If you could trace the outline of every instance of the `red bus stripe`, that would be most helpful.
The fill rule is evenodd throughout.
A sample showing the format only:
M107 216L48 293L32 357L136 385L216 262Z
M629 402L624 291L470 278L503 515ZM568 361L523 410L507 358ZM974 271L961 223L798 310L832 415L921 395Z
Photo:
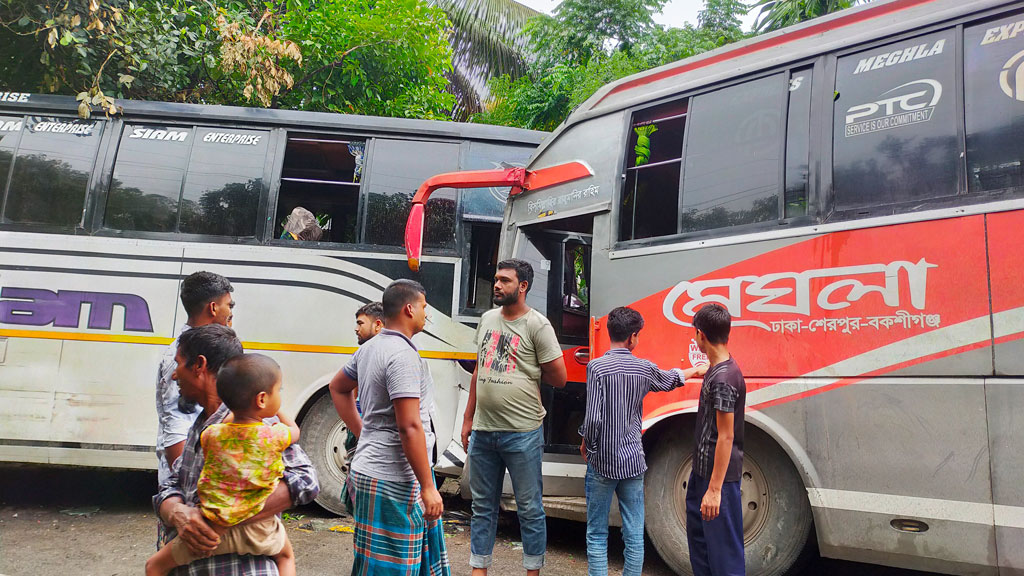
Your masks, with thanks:
M854 24L922 4L933 2L935 0L898 0L891 3L875 6L841 17L760 41L701 60L632 80L616 87L603 96L592 109L611 95L714 64L757 52Z

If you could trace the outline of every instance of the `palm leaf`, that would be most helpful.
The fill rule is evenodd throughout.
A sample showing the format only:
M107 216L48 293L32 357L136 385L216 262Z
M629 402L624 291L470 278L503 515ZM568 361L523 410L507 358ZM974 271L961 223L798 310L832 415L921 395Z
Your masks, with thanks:
M761 8L753 29L761 33L776 30L827 14L851 7L857 4L864 3L871 0L759 0L751 5L751 9Z

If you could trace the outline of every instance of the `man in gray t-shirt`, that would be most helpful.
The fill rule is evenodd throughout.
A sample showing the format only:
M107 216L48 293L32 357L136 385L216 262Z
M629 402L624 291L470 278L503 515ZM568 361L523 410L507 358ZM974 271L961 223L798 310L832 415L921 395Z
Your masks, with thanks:
M428 369L411 338L424 329L426 318L425 290L417 281L397 280L385 289L382 299L385 329L361 347L328 387L339 415L351 431L359 437L349 476L348 489L352 499L355 525L353 574L395 573L396 557L409 575L451 576L440 519L443 509L441 497L433 481L431 456L435 440L431 425L434 410L433 385ZM362 415L357 412L354 395L357 388ZM387 549L387 557L378 553Z

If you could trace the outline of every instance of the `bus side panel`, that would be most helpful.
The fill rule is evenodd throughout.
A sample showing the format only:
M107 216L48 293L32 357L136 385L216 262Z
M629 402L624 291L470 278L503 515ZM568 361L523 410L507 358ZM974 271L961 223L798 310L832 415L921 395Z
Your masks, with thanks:
M1024 445L1024 420L1018 414L1020 406L1024 405L1024 379L987 379L986 387L992 469L992 485L997 544L1001 574L1024 575L1024 549L1019 545L1024 539L1024 486L1020 481L1020 471L1024 469L1024 455L1019 448ZM1024 210L987 215L994 335L996 344L994 351L996 375L1018 376L1024 373L1024 317L1024 286L1020 279L1024 264L1024 254L1020 249L1021 232L1024 228Z
M991 278L991 292L995 346L995 373L999 375L1024 375L1024 284L1021 280L1021 272L1024 268L1024 253L1021 249L1020 243L1024 229L1024 210L987 215L988 246Z
M173 338L181 251L180 245L103 239L77 238L74 251L65 250L67 237L36 234L8 234L0 261L19 261L18 269L4 272L2 282L5 310L21 309L21 313L0 318L0 332L14 334L6 362L0 366L0 393L18 402L2 402L21 414L12 420L3 418L2 438L46 450L47 456L33 461L101 466L154 467L152 455L156 427L155 398L156 372L163 346ZM17 423L27 418L35 424ZM114 257L96 257L101 252Z

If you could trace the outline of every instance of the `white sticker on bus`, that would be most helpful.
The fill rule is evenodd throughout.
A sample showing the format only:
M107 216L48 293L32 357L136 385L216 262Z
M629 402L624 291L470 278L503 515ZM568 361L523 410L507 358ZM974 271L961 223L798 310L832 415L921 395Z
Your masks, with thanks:
M92 133L95 124L83 124L75 122L48 122L44 121L36 124L31 128L32 132L38 133L43 132L84 135L88 135Z
M942 97L942 84L935 79L922 79L903 84L885 92L883 96L911 86L914 90L872 102L853 106L848 109L845 121L845 136L850 137L928 121L933 117L935 107Z
M985 35L979 45L985 45L1000 42L1014 38L1019 34L1024 31L1024 20L1012 23L998 26L987 30Z
M0 102L16 102L25 103L29 101L30 93L14 92L5 92L0 92Z
M926 43L881 54L862 59L858 63L853 74L874 70L928 57L943 53L945 39L940 39L933 44L930 49Z
M1024 61L1024 49L1011 57L1005 64L999 76L999 82L1001 90L1008 96L1019 101L1024 101Z
M4 132L19 131L22 129L22 121L18 120L14 121L0 122L0 132Z
M203 138L203 142L212 143L234 144L241 145L257 145L262 137L258 135L215 132L209 132Z
M169 141L185 142L188 136L188 131L182 130L173 130L134 128L128 138L137 139L143 139Z

